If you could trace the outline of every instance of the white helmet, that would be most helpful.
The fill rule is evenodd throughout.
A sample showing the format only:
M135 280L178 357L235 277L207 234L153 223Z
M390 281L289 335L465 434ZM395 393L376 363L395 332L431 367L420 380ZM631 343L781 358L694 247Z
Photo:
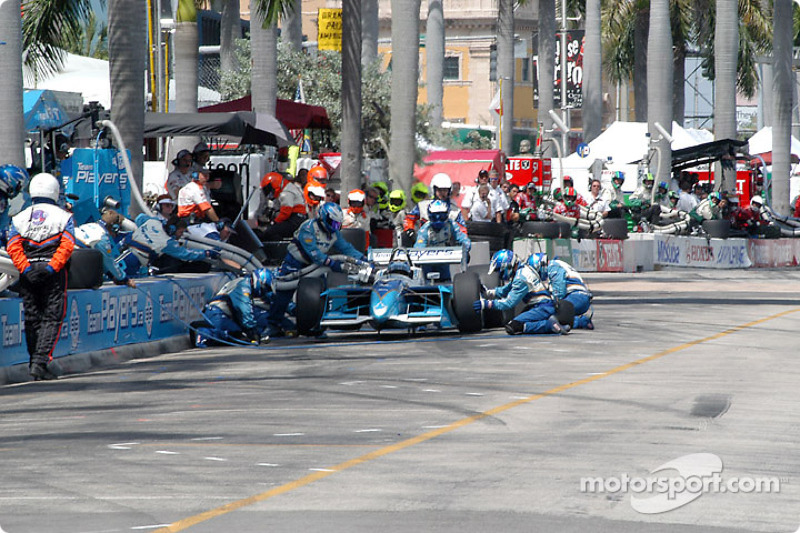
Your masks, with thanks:
M430 182L430 186L433 192L434 199L436 199L436 193L437 189L446 189L448 198L450 195L450 191L452 187L452 183L451 179L448 174L442 173L436 173L432 178Z
M753 204L757 204L761 207L764 203L762 197L758 195L752 197L750 201L751 205Z
M58 200L60 192L60 184L56 177L48 173L39 173L32 178L29 185L29 193L32 198L47 198L54 202Z

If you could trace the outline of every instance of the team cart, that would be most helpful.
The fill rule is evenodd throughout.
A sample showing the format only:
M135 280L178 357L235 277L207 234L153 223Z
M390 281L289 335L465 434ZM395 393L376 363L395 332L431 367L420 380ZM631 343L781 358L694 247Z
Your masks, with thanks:
M367 326L378 332L386 330L405 330L411 334L422 328L429 329L455 328L464 333L479 332L491 318L477 313L471 304L480 297L482 285L477 272L466 271L467 254L460 246L418 249L373 249L369 255L370 264L352 268L346 283L337 286L333 278L324 279L319 277L306 277L299 281L296 297L296 316L298 332L302 335L318 335L326 330L357 330ZM451 281L442 281L441 269L460 264L460 270Z

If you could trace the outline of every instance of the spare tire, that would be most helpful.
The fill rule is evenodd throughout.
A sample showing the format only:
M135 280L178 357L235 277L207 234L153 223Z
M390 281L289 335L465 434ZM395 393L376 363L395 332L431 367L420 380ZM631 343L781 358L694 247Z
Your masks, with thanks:
M341 236L357 250L366 256L367 248L367 234L365 230L357 228L346 228L340 230Z
M628 227L627 220L623 219L604 219L602 226L602 231L606 238L611 239L622 240L627 239L628 233Z
M467 221L467 232L470 237L474 235L477 236L500 237L505 238L506 232L506 225L499 223L493 222Z
M461 332L468 333L479 332L482 328L482 318L480 314L476 313L472 305L474 301L480 299L480 281L477 273L471 272L463 272L458 274L454 277L453 286L452 307L458 328Z
M321 296L325 289L325 283L323 279L318 277L304 277L299 280L296 295L296 322L299 334L308 336L317 334L320 330L320 324L324 311L325 299Z
M67 277L68 285L68 289L97 289L102 285L104 277L103 255L100 251L93 249L75 247L68 264L68 273Z
M559 238L561 231L560 223L556 222L534 221L530 221L523 223L520 232L520 236L528 238L532 237L539 238L545 238L552 239Z
M729 238L731 225L730 220L724 219L720 220L706 220L702 222L702 228L710 238L716 238L725 239Z
M266 262L267 256L264 250L263 244L249 225L246 220L240 219L234 226L236 233L232 233L227 241L233 245L243 249L253 254L253 256L261 262Z

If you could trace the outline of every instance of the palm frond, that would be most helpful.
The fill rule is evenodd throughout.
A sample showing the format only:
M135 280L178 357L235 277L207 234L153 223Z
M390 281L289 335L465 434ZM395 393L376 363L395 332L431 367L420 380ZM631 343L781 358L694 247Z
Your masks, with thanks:
M285 17L294 13L296 4L294 0L251 0L251 7L255 12L264 22L264 28L276 24Z
M22 5L23 9L22 23L24 60L25 65L34 70L40 75L47 75L58 71L63 66L64 54L63 49L68 48L70 39L81 32L83 24L89 18L92 8L90 0L25 0Z

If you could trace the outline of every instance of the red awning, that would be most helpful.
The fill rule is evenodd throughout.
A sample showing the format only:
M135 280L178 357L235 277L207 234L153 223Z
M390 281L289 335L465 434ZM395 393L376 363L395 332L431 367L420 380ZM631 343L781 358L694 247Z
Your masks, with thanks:
M502 170L502 152L498 150L446 150L432 152L423 158L424 165L415 165L414 177L429 186L431 178L438 173L444 173L448 175L453 183L459 182L462 187L462 195L465 188L474 185L480 170ZM454 199L460 206L460 196Z
M305 104L281 99L277 99L276 114L279 121L289 129L331 129L331 124L326 111L324 107ZM213 112L252 111L251 95L242 98L205 107L198 110L202 113Z

